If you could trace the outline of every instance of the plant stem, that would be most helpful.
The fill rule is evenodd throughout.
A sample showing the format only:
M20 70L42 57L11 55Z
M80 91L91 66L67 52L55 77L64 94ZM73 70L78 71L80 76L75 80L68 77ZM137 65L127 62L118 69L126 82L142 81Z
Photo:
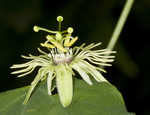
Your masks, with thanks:
M122 30L127 18L130 11L134 2L134 0L126 0L126 2L123 9L119 19L113 33L109 43L107 47L107 49L108 49L112 50L114 47L117 41Z

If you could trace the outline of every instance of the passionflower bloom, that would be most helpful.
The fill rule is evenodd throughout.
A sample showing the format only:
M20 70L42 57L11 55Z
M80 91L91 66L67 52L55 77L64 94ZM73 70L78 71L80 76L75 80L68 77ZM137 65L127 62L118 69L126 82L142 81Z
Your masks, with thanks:
M57 19L59 26L58 31L53 31L43 28L36 26L33 28L35 32L37 32L41 30L48 32L48 34L46 37L46 41L43 43L41 43L41 46L47 48L47 52L44 51L39 48L38 47L38 51L42 54L38 56L34 56L30 54L29 56L21 56L24 58L29 60L28 62L21 64L16 64L11 66L11 68L20 69L13 72L11 73L14 74L18 74L18 77L22 77L29 74L34 71L36 67L39 67L37 74L35 78L31 84L24 101L23 104L27 103L34 89L38 83L46 79L47 80L47 84L48 94L52 96L52 92L55 87L56 86L59 96L61 104L65 107L69 105L71 103L73 95L73 78L71 77L75 76L75 75L74 71L78 72L81 77L87 84L92 85L92 83L90 79L90 77L94 77L94 79L98 82L107 82L107 81L100 72L107 72L103 69L105 65L106 66L110 66L112 65L108 63L114 61L114 56L109 55L116 52L115 51L111 51L107 49L95 50L93 49L96 47L102 44L100 43L90 43L92 44L86 46L85 43L80 46L76 46L72 47L72 46L76 41L79 37L74 37L72 36L73 30L74 29L70 27L66 30L61 32L61 22L63 21L63 17L58 15ZM55 79L56 83L52 83Z

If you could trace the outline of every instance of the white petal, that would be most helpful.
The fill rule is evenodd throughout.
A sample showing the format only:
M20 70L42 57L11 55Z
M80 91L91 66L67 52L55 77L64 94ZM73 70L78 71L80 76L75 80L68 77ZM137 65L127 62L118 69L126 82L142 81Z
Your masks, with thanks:
M79 62L79 65L83 67L86 72L90 74L94 77L96 81L101 82L108 82L102 75L99 71L95 70L97 69L91 66L90 65L87 61L87 63L82 63L86 61L81 61L83 62Z
M42 70L40 68L38 72L38 73L32 82L29 89L27 93L24 101L23 104L27 104L28 101L34 89L40 80Z
M11 73L12 74L17 74L27 72L31 70L32 70L32 68L34 67L30 66L29 67L21 69L22 70L17 70Z
M51 91L52 85L53 75L52 77L53 73L54 72L50 72L48 73L47 82L48 94L49 95L51 95Z
M90 85L92 85L92 83L87 73L80 67L79 66L81 65L77 64L79 65L75 64L71 66L74 68L72 69L74 69L80 74L83 79L84 80Z
M92 69L91 70L91 76L93 73L93 77L99 82L108 82L99 71Z

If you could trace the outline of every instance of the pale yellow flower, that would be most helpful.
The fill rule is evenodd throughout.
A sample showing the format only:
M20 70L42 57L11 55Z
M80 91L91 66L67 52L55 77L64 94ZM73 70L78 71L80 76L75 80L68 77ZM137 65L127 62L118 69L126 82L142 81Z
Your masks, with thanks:
M53 31L43 28L36 26L34 26L34 31L37 32L41 30L48 32L50 34L46 36L46 40L45 43L41 43L41 47L46 47L48 50L48 52L45 52L38 48L38 51L42 54L38 56L34 56L30 54L29 56L21 56L24 58L29 60L28 62L21 64L16 64L12 66L11 67L11 68L20 69L13 72L11 73L14 74L18 74L18 77L22 77L29 74L34 71L35 67L40 67L35 78L31 84L31 85L27 93L24 102L25 105L27 103L31 95L31 94L38 83L46 79L47 79L47 84L48 94L52 96L52 92L55 87L56 86L59 96L61 104L65 107L67 107L71 103L73 95L73 78L71 77L75 76L74 70L75 71L77 71L81 77L87 84L92 85L92 81L90 80L90 76L94 77L95 80L99 82L107 82L107 81L100 72L107 72L102 68L105 66L110 66L112 65L108 63L114 61L114 56L109 55L116 52L115 51L111 51L107 49L95 50L93 49L96 47L102 44L100 43L95 43L97 44L92 43L89 45L85 46L85 43L80 46L76 46L72 47L72 46L76 41L79 37L72 37L73 28L69 27L66 31L61 31L61 25L60 25L64 18L60 16L56 18L59 23L59 30L57 31ZM56 83L52 85L52 81L56 78Z

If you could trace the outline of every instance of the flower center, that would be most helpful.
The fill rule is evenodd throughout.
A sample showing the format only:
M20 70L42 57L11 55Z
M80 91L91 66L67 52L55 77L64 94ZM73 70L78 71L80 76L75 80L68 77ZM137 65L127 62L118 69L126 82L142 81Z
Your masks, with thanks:
M57 64L70 63L72 61L73 57L72 53L72 49L69 49L67 53L62 52L60 53L57 52L56 54L56 52L54 53L53 49L49 55L52 57L53 61L54 64L59 65Z

